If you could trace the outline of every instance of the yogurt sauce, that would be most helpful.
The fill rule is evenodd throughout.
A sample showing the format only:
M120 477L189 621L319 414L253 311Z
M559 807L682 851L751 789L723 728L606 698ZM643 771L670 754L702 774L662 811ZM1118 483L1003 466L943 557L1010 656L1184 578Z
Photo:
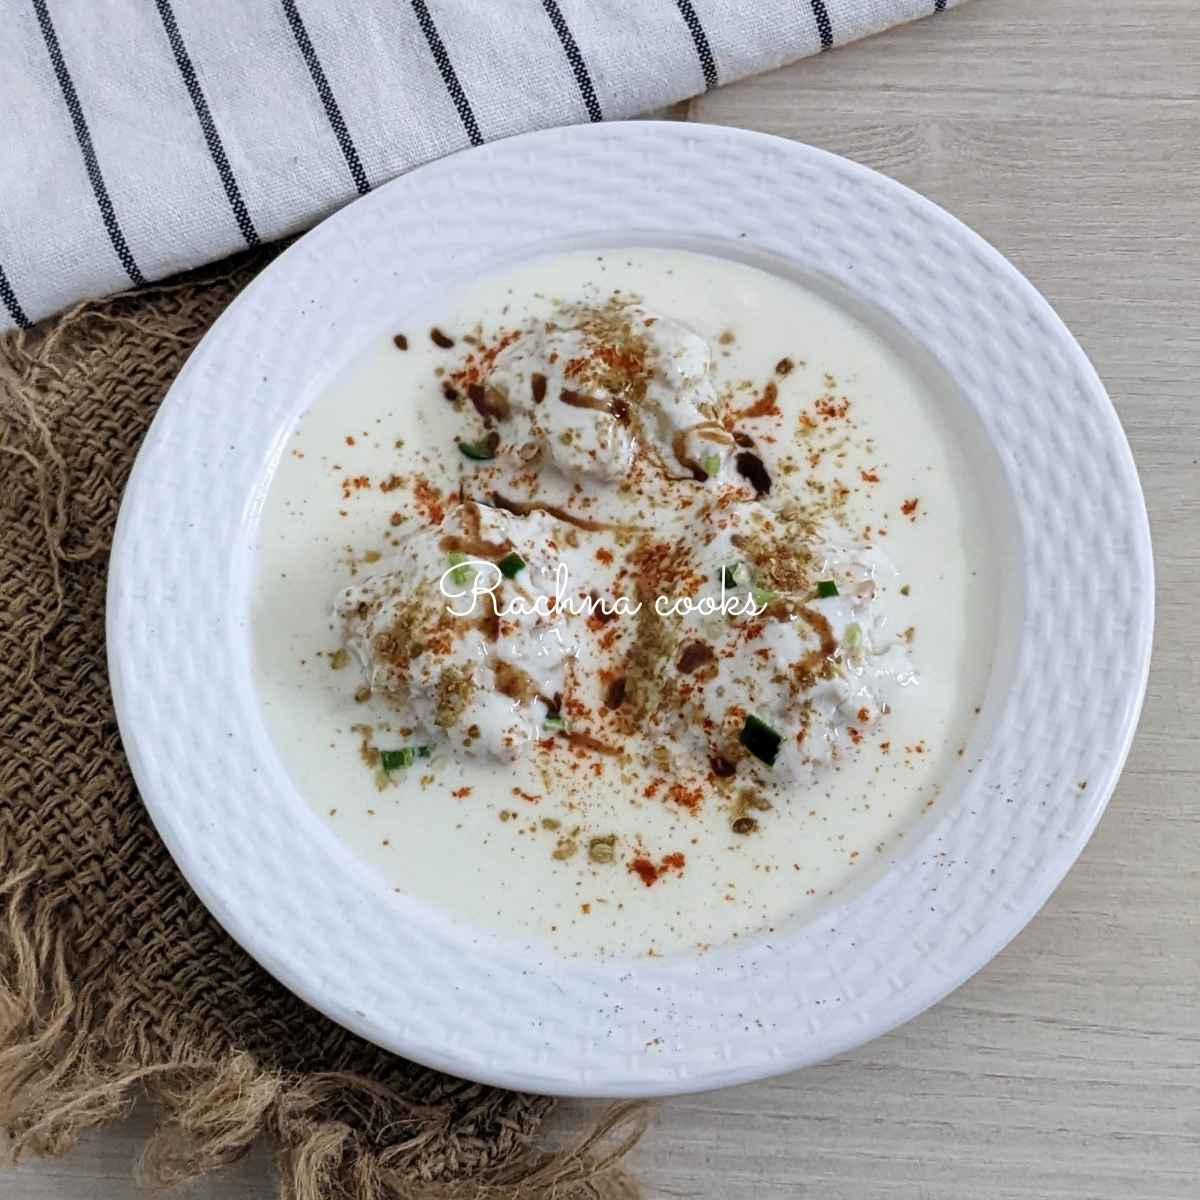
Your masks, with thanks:
M986 685L994 634L996 578L983 504L940 402L910 363L856 318L805 287L742 264L683 251L641 249L569 253L522 265L397 315L396 327L353 360L303 416L275 468L259 526L253 628L257 685L269 731L302 796L363 859L397 888L494 931L568 955L643 955L702 949L804 917L833 893L894 859L919 815L933 805L964 744ZM841 536L896 569L876 571L878 622L903 644L917 674L829 765L768 792L770 811L755 814L753 837L734 832L729 791L703 785L679 804L642 769L586 753L525 756L515 763L441 752L385 774L365 764L363 752L404 742L393 708L367 691L358 662L348 661L334 599L355 595L405 539L429 529L459 494L475 496L486 475L454 445L474 433L445 395L455 367L493 332L547 319L566 303L603 304L616 291L698 334L714 354L713 379L695 381L732 402L772 470L775 506L788 495L838 494ZM661 528L687 530L685 513L663 511ZM730 474L729 447L721 446L721 477ZM535 431L549 449L561 430ZM563 506L580 488L564 481Z

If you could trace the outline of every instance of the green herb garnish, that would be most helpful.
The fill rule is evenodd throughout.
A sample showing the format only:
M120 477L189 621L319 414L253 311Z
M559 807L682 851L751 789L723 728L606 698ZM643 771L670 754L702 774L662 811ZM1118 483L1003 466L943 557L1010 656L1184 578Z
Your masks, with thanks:
M701 467L707 476L711 477L717 475L720 470L720 459L717 454L713 453L704 456L701 461Z
M411 766L416 756L416 750L412 747L405 747L395 750L380 750L380 764L385 773Z
M731 565L722 565L718 570L719 580L725 588L734 588L738 587L737 574L739 564L736 563Z
M494 459L499 443L499 436L494 431L476 442L461 441L457 442L460 452L467 458L478 461L488 461Z
M821 580L816 585L816 590L818 598L827 598L839 596L839 592L835 581L831 580Z
M510 579L527 566L525 562L516 552L511 552L503 557L498 563L498 567L502 575L506 578Z
M429 758L432 752L432 747L428 745L422 745L415 747L404 747L394 750L380 750L380 765L385 773L411 766L415 760Z
M752 590L752 597L755 603L760 606L769 606L777 597L777 593L771 589L754 587Z
M552 711L547 713L542 724L548 729L557 730L564 728L564 721L559 711Z
M753 715L748 715L739 737L740 743L753 755L768 766L774 766L782 740L781 736L768 725Z
M461 586L467 585L470 581L470 570L464 565L468 560L468 555L458 551L452 551L448 556L449 565L454 569L451 573L451 578L453 582Z

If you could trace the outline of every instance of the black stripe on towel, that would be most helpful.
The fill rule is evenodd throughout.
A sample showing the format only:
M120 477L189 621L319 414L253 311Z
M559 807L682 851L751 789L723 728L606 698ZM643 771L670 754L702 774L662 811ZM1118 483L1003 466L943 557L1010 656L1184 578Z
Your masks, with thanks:
M706 34L690 0L676 0L677 6L691 34L700 63L705 81L706 90L711 90L719 85L719 79L716 64Z
M829 49L833 46L833 30L831 20L824 0L811 0L812 13L815 19L820 38L820 42L822 51Z
M140 285L146 282L126 242L105 184L85 116L64 58L45 0L33 0L33 4L51 63L56 75L80 148L93 193L114 250L132 282Z
M603 114L586 64L571 31L560 10L556 0L542 0L543 6L558 36L565 54L572 69L590 120L596 122L603 120Z
M0 297L15 324L19 327L25 329L30 328L32 324L19 302L7 278L2 266L0 266Z
M469 101L459 81L452 63L427 6L424 0L411 0L412 6L448 92L459 114L471 144L476 147L484 142Z
M169 0L155 0L178 67L193 105L210 154L216 167L239 229L248 246L259 245L260 239L243 199L194 67L182 38Z
M370 185L349 131L294 0L280 0L301 54L308 68L317 92L359 194L364 194L370 190Z

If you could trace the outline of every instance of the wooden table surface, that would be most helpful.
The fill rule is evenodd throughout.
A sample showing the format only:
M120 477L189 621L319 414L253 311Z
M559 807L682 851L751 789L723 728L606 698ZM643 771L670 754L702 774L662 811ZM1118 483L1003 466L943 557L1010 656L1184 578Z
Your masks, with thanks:
M688 118L784 134L848 156L910 184L961 218L1010 258L1044 293L1073 330L1105 380L1133 446L1150 510L1158 575L1156 655L1139 733L1110 809L1076 867L1039 916L991 965L937 1007L892 1034L835 1061L768 1082L663 1103L631 1163L651 1194L743 1200L809 1196L823 1200L1001 1200L1036 1197L1196 1200L1200 1195L1200 377L1200 4L1195 0L978 0L964 8L709 94L689 105ZM0 1176L0 1200L123 1200L137 1196L130 1169L153 1118L141 1110L129 1122L88 1136L66 1159L28 1163ZM244 1200L272 1195L268 1153L263 1149L186 1193L196 1200ZM586 1106L571 1103L557 1120L565 1128L586 1116Z

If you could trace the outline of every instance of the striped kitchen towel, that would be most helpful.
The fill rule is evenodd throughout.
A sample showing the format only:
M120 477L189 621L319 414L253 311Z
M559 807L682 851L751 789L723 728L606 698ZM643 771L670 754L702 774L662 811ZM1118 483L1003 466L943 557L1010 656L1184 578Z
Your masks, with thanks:
M76 301L161 277L303 229L358 195L415 166L461 148L544 126L633 116L951 5L953 0L0 0L0 329L25 326Z

